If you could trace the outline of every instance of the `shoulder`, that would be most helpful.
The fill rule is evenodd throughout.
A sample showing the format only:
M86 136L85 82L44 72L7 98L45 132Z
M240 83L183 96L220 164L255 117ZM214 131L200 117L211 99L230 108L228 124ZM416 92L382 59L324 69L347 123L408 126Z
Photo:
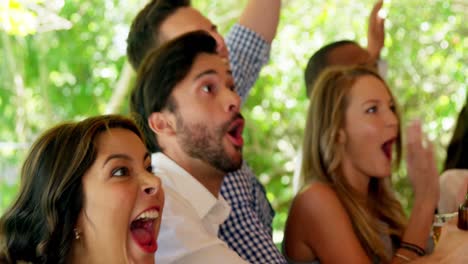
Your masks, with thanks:
M293 201L293 205L304 211L309 212L320 212L322 213L325 208L327 212L339 210L344 208L341 203L335 190L329 185L324 183L318 182L314 182L302 190Z
M439 213L447 213L452 212L457 210L458 205L462 203L466 194L466 187L468 183L468 169L451 169L442 173L439 179L440 185L440 195L439 199L438 206Z
M293 221L297 224L303 225L307 224L310 228L315 229L327 225L331 226L336 225L340 226L343 225L350 226L351 221L335 190L328 184L318 182L314 182L308 186L296 196L291 207L290 215L291 221Z
M288 226L292 232L296 232L295 237L288 233L290 239L299 239L312 250L313 254L324 262L335 263L366 263L367 257L361 247L352 225L352 220L334 189L329 185L323 183L315 182L305 188L294 200L288 220ZM348 245L344 248L343 249L343 245ZM342 253L337 255L338 251Z
M468 169L450 169L443 172L440 177L441 179L441 181L450 181L453 179L462 179L468 178Z
M465 186L468 181L468 169L451 169L442 173L439 179L441 189L445 191L449 191L453 192L458 191L459 187Z

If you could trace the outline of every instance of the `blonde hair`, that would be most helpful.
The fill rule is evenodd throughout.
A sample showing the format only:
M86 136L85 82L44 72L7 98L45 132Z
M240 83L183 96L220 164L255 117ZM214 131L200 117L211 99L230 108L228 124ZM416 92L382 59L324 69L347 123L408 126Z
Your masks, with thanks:
M345 113L349 102L349 91L358 78L370 75L382 81L390 94L394 98L385 82L374 70L361 66L352 67L331 67L322 74L315 85L311 93L303 144L303 159L301 173L305 183L316 180L327 184L333 188L351 219L354 230L359 240L369 257L377 256L383 261L389 261L391 257L387 251L381 238L382 234L401 237L406 224L406 218L401 205L394 195L389 177L383 178L371 178L369 185L367 199L358 193L347 181L339 170L343 154L338 142L338 134L345 121ZM398 136L396 143L396 167L398 167L401 157L401 138ZM399 113L395 113L400 121ZM400 134L400 127L398 127L398 135Z

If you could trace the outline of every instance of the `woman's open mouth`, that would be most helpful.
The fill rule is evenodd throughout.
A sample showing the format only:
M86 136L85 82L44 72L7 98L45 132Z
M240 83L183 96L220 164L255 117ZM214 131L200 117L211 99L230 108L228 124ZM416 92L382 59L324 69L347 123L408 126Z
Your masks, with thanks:
M391 161L392 159L392 150L393 144L395 141L395 139L391 139L387 141L381 146L382 150L387 158L387 159Z
M148 253L152 253L156 252L157 248L157 243L155 231L156 225L156 221L160 216L160 212L159 208L154 207L144 211L131 222L130 227L131 234L133 239L144 251Z

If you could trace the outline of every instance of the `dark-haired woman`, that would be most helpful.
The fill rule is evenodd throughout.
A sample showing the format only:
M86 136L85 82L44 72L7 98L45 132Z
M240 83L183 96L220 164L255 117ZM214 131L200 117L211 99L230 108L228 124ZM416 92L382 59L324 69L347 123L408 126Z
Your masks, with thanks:
M115 115L108 115L89 118L79 122L61 124L45 132L33 145L22 168L19 195L10 208L0 219L0 263L154 263L154 254L157 249L157 239L164 202L164 195L159 178L151 173L151 161L140 132L131 119Z

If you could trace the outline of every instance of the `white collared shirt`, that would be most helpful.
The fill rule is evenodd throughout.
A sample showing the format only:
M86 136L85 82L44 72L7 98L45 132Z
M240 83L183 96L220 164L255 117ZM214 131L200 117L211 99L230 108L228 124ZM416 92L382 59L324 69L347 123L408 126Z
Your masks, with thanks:
M209 192L205 187L186 171L163 153L153 153L152 158L153 172L161 178L165 194L165 204L162 216L161 227L158 239L158 249L156 253L156 263L160 264L173 263L222 263L247 263L217 237L219 226L229 217L230 207L220 194L219 200Z

